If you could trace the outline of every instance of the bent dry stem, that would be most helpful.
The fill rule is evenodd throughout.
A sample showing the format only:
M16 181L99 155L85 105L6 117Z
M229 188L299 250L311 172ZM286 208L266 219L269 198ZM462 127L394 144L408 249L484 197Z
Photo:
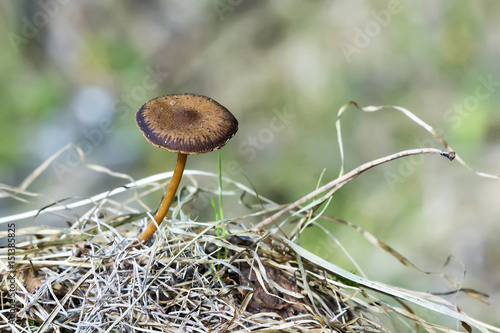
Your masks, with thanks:
M152 236L161 224L168 212L172 202L181 180L186 163L187 155L182 153L178 153L177 161L175 167L173 175L168 187L167 191L161 204L157 212L154 217L155 221L150 223L146 230L138 237L139 242L142 243L148 241Z
M253 227L251 230L256 232L269 224L275 222L275 220L290 211L298 207L307 201L328 190L335 188L328 193L327 197L331 196L333 193L346 183L352 180L365 171L381 164L397 159L408 156L424 154L437 154L445 157L452 161L456 155L454 151L445 151L433 148L420 148L416 149L412 149L403 151L368 162L334 180L301 198L269 217L265 219Z

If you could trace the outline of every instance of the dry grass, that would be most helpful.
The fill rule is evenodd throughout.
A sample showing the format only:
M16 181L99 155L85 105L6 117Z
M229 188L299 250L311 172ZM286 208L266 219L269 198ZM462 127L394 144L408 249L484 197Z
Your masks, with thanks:
M18 309L15 324L7 324L6 278L10 271L6 262L7 248L1 248L2 306L0 329L15 332L201 332L406 332L429 331L456 332L457 324L454 329L418 316L415 308L424 308L435 317L452 319L467 331L473 328L482 332L500 331L469 317L455 306L437 295L407 290L370 280L346 271L299 246L295 241L300 232L320 219L334 221L355 229L370 242L395 257L404 265L416 268L411 262L372 235L349 222L322 215L320 209L342 186L365 171L377 165L413 154L436 153L452 158L453 154L433 149L416 149L385 157L363 165L320 188L289 205L279 206L259 196L260 208L250 215L210 222L193 221L186 213L191 203L205 191L198 186L186 185L186 193L173 209L174 219L165 224L150 244L138 248L132 245L141 228L151 221L150 208L142 201L148 196L159 197L159 181L170 178L171 173L155 175L93 197L69 204L54 203L41 210L0 218L0 224L12 223L41 214L49 215L84 207L87 211L78 214L69 228L32 227L18 229L15 268ZM38 169L18 189L2 185L3 195L23 201L37 194L26 191L32 180L40 175L55 157ZM226 179L233 189L223 193L227 196L240 197L244 194L257 197L255 192L243 185ZM193 179L218 176L188 169L185 174ZM465 293L484 301L486 296L472 289L461 289ZM122 178L130 178L96 166L88 167ZM249 220L260 220L257 228L249 229ZM293 230L286 235L282 230L291 225ZM221 237L218 228L226 229L226 235ZM267 225L273 225L269 231L261 229Z
M138 248L132 246L133 238L149 217L144 213L122 214L116 210L115 202L109 196L94 205L68 230L52 228L27 228L18 230L18 234L27 240L18 243L16 262L18 301L21 305L16 326L11 328L13 332L72 332L138 332L142 331L187 332L225 332L275 330L294 332L322 331L351 332L416 331L416 325L431 331L435 329L454 332L419 319L405 302L420 299L439 308L444 301L437 296L401 290L356 276L320 259L278 233L247 230L242 224L230 220L213 222L176 221L166 224L152 245ZM151 193L151 188L147 184L127 190L133 197ZM398 306L381 300L383 294L392 296L402 301ZM224 225L228 232L227 237L217 236L217 228ZM466 320L450 303L446 309ZM222 249L228 249L228 258L224 259ZM1 276L6 277L7 271L4 263ZM358 228L368 238L375 242L367 233ZM220 250L222 259L216 255Z

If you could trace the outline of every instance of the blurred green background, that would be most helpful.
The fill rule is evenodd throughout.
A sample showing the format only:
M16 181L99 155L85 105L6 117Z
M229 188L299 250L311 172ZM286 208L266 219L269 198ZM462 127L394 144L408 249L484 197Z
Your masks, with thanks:
M362 105L393 104L407 108L437 129L473 168L497 174L500 166L500 35L500 2L440 1L258 1L226 0L196 1L90 1L46 0L0 2L1 37L0 58L0 182L16 187L33 169L70 142L85 151L87 162L128 174L137 179L172 169L176 158L147 143L135 125L134 114L146 100L169 93L190 92L210 96L231 110L240 122L239 132L222 151L223 160L235 162L236 168L227 176L255 188L262 195L280 203L290 202L313 190L324 168L323 183L337 177L340 164L335 128L336 111L351 99ZM489 307L463 295L447 297L476 318L499 326L500 296L500 182L481 178L462 167L437 156L426 156L414 165L402 159L367 172L338 192L325 213L352 221L399 251L425 271L442 272L491 296ZM347 170L372 159L401 150L423 146L441 148L435 139L394 109L367 114L353 108L342 117ZM346 227L322 222L363 268L369 278L408 288L433 292L456 289L442 278L423 274L408 269ZM128 182L100 174L83 167L73 149L63 153L47 171L28 188L55 200L69 196L89 196ZM312 251L345 268L354 268L331 238L318 228L309 228L300 241ZM0 217L42 206L35 197L27 204L5 197L0 200ZM188 168L216 172L217 153L188 159ZM403 181L390 182L396 174Z

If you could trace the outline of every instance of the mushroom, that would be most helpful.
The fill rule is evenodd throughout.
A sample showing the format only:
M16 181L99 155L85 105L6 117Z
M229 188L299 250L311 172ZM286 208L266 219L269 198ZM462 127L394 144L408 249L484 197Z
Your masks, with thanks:
M172 152L178 153L175 169L166 193L160 206L154 217L154 220L138 238L139 242L145 242L150 239L162 222L168 212L182 177L188 154L201 154L220 149L234 136L238 129L238 123L235 117L223 106L212 99L205 96L187 93L167 95L153 99L144 104L136 114L136 123L148 141L154 145Z

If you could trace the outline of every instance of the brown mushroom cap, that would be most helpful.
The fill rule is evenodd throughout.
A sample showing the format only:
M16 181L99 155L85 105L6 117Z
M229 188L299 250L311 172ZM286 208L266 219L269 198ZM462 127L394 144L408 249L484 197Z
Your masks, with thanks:
M153 99L143 105L136 115L136 121L147 140L154 145L174 152L186 154L200 154L220 149L234 136L238 129L238 123L234 116L223 106L212 99L205 96L190 94L172 94Z

